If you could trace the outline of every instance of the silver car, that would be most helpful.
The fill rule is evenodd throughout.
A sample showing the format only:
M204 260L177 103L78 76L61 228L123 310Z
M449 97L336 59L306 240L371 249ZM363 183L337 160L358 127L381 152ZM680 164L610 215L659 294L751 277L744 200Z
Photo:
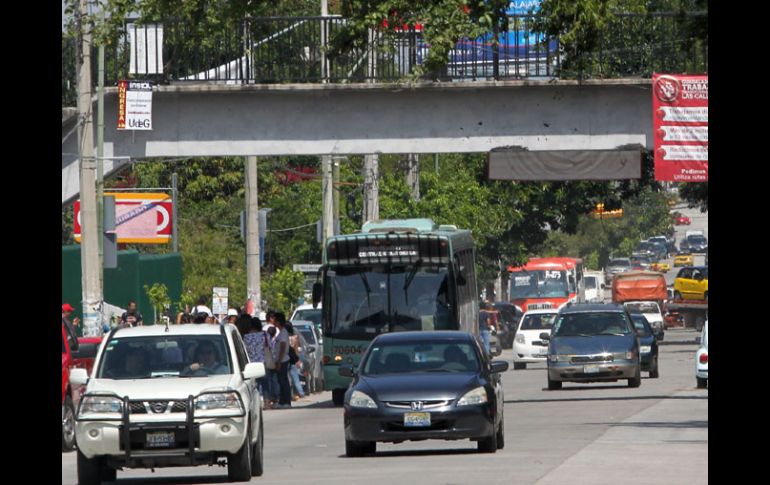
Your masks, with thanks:
M629 258L613 258L609 263L607 267L605 272L606 284L610 284L614 276L619 273L627 271L631 269L631 262Z
M323 355L323 340L315 324L310 321L296 320L292 322L295 330L299 332L304 339L307 347L305 354L308 361L308 366L310 373L307 384L308 392L314 393L323 391L324 386Z

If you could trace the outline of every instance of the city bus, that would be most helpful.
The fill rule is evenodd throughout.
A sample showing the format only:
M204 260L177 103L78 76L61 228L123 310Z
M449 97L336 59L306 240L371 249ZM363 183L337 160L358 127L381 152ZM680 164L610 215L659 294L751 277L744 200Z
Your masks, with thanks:
M322 303L322 324L324 339L324 388L331 391L335 405L342 405L345 391L352 379L338 375L338 367L344 364L357 366L370 341L382 333L402 331L459 330L470 332L478 337L478 298L475 268L474 245L470 230L459 230L453 225L436 225L431 219L406 219L367 222L359 233L329 237L325 247L321 279L313 287L313 304Z
M509 288L509 299L522 312L544 309L557 309L569 301L584 301L585 297L582 260L574 258L560 257L550 258L532 258L523 266L515 267L509 266L510 277Z

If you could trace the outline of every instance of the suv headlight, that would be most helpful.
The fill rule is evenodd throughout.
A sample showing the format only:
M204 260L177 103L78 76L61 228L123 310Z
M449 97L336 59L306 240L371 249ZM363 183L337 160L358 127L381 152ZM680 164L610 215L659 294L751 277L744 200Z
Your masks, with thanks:
M553 363L562 362L570 362L572 358L568 355L563 355L549 354L548 357L549 362Z
M371 397L364 393L356 390L352 394L349 403L351 407L368 408L377 408L377 405Z
M78 415L78 419L121 419L123 411L123 400L116 396L94 395L87 395L82 398Z
M651 346L640 346L640 352L643 353L650 353L651 351Z
M238 393L232 392L209 393L201 394L194 399L195 417L215 417L238 416L244 415L244 410L242 402Z
M464 394L458 401L456 406L461 406L481 404L488 402L487 390L482 386L480 386Z

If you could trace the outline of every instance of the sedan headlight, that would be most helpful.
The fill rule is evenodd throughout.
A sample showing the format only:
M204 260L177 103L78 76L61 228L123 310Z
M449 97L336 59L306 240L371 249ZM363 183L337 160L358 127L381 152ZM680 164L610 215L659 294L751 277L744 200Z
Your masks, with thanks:
M480 386L464 394L457 402L457 406L461 406L481 404L488 402L487 391L483 386Z
M371 397L364 393L356 390L351 395L349 403L351 407L368 408L372 408L376 409L377 405Z
M643 353L650 353L651 351L651 346L640 346L640 352Z
M525 337L523 334L519 333L517 333L515 339L516 342L520 344L525 344Z
M97 418L104 419L121 419L123 411L123 400L115 396L95 395L91 396L87 395L82 398L78 418L81 419L93 419Z
M222 392L220 393L206 393L198 396L194 399L195 417L209 417L242 416L244 413L244 408L237 392Z

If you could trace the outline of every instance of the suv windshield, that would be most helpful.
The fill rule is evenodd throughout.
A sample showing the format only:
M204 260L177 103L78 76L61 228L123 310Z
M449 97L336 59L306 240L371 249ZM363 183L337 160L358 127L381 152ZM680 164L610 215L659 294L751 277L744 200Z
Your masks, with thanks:
M611 335L621 335L630 334L632 331L631 323L623 312L615 311L613 312L599 312L571 313L560 315L557 319L553 329L553 333L554 337L576 336Z
M435 342L427 344L423 342L416 342L412 343L406 343L375 345L371 348L362 367L364 375L396 374L426 372L476 372L480 369L479 357L470 344L466 342Z
M311 309L297 310L293 316L292 320L301 320L310 321L317 325L321 323L321 317L322 311L320 307L315 309Z
M141 379L165 377L204 377L217 374L231 374L231 361L225 336L220 335L178 335L174 336L153 336L145 337L115 338L109 341L102 357L96 377L110 379Z
M551 313L549 314L530 314L524 316L521 323L520 330L535 330L550 329L556 316L556 313Z

